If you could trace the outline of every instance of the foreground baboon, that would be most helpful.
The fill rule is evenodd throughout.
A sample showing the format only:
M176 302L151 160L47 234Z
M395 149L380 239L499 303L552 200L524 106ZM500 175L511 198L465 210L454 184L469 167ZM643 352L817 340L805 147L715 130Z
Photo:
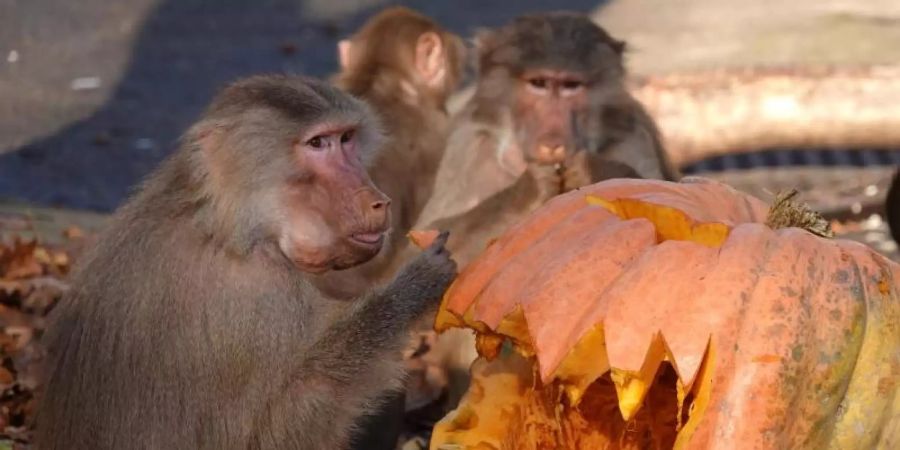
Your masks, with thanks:
M378 148L379 134L367 106L325 83L300 77L260 76L233 83L216 97L206 113L186 134L183 145L148 178L137 194L120 209L74 276L71 289L54 310L46 338L50 353L48 380L37 412L37 449L331 449L345 446L352 425L362 413L376 407L386 390L398 388L402 369L398 356L411 324L430 311L456 273L455 265L443 247L446 234L407 264L390 283L351 300L323 295L321 275L362 264L378 254L389 226L389 199L372 185L362 163Z

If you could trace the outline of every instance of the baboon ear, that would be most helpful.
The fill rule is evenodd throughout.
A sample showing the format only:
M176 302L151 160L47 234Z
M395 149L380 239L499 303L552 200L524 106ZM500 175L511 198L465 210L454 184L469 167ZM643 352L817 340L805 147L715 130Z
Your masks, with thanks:
M346 70L350 64L351 58L352 42L348 39L344 39L337 42L338 57L339 63L342 70Z
M222 150L226 144L228 132L233 125L223 123L213 120L203 120L190 128L186 135L189 145L194 151L193 159L204 162L204 166L207 168L214 166L213 161L222 161Z
M193 126L188 133L189 139L197 149L204 153L208 153L213 151L221 144L224 130L224 125L210 121L202 121Z
M442 38L438 33L432 32L426 32L418 37L415 49L415 66L418 73L426 83L431 86L440 86L444 81L446 73L446 50Z
M199 173L207 174L209 186L221 187L223 167L221 163L229 159L222 154L222 148L225 144L227 126L212 120L203 120L191 127L186 134L187 143L192 150L189 158L196 167Z

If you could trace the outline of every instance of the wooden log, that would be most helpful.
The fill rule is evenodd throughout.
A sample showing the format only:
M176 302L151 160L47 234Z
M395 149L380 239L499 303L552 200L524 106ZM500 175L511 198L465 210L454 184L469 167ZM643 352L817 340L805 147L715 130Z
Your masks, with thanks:
M842 149L865 148L900 148L900 65L881 65L864 67L735 68L632 78L629 82L629 89L647 108L658 124L673 162L682 165L718 155L776 148L825 148Z

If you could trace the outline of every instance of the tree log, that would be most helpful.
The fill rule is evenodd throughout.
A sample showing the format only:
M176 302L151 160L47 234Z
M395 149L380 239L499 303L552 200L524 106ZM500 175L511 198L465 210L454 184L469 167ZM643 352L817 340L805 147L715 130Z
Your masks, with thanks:
M900 148L900 64L861 67L822 67L725 69L631 78L629 89L646 107L658 124L674 164L683 165L718 155L778 148L826 148L844 150L858 148Z

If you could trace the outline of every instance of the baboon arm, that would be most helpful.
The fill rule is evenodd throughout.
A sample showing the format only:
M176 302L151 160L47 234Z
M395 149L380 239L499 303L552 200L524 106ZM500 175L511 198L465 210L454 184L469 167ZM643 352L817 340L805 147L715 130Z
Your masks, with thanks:
M433 303L431 299L419 298L422 291L408 275L402 273L386 287L356 301L341 317L325 330L304 355L304 372L323 375L341 382L352 382L356 377L364 376L370 367L383 359L399 353L405 341L410 324Z

